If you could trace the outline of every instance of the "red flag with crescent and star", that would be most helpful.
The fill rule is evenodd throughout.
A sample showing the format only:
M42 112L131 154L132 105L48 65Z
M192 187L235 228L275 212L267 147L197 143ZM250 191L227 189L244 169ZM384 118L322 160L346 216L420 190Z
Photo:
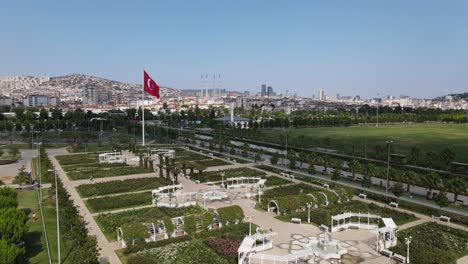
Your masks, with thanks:
M154 96L158 99L160 99L160 93L159 95L160 88L152 78L144 71L144 91L153 96Z

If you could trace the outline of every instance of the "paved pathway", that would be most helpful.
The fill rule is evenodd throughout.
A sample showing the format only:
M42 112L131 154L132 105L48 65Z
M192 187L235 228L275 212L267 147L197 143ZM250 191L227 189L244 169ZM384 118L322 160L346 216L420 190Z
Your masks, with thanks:
M78 208L80 214L88 224L87 226L90 234L96 236L97 242L100 249L100 254L102 258L107 258L110 263L115 264L122 263L118 257L113 248L109 247L109 244L107 240L84 203L75 189L73 184L67 176L59 164L55 157L50 155L50 158L53 165L56 168L58 175L62 181L65 188L69 194L74 203Z

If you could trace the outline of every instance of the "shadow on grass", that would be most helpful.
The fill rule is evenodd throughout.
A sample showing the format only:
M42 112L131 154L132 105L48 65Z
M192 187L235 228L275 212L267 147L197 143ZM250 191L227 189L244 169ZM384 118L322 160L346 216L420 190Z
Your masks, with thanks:
M26 248L26 259L29 259L37 255L44 250L44 248L41 241L42 234L43 233L38 231L34 231L32 232L28 232L25 238ZM29 264L29 261L25 262Z

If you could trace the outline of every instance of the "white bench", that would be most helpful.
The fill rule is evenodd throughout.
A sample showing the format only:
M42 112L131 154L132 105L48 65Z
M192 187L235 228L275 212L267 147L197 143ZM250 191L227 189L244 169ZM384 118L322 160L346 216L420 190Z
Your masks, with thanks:
M393 252L387 249L384 249L379 252L383 255L391 258L393 256Z
M394 254L392 258L396 260L401 263L406 263L406 257L399 254Z
M328 191L330 186L327 184L323 184L323 188L324 186Z
M451 218L447 216L442 215L438 218L442 221L450 222Z
M213 156L213 153L209 153L210 156Z
M319 229L325 232L328 232L328 228L329 230L328 226L327 226L323 224L321 224L319 228L321 228Z
M200 184L200 181L198 180L195 181L196 184Z
M398 208L398 203L392 202L391 202L388 204L392 207Z
M361 193L357 196L363 199L366 199L367 197L367 195L363 193Z
M284 177L286 177L286 174L283 172L281 172L280 175Z
M302 222L300 218L291 218L291 223L301 224L301 222Z
M290 175L291 180L292 179L295 179L295 176L294 175Z

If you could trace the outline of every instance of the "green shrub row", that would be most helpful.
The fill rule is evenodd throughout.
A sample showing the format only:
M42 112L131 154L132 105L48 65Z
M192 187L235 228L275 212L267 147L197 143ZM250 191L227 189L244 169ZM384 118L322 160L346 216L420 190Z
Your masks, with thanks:
M81 185L76 188L79 193L82 197L89 197L120 193L135 191L148 190L155 189L172 183L167 178L160 178L152 177L150 178L143 178L111 181L93 184Z
M128 194L112 196L88 199L85 202L87 206L91 212L99 212L112 210L132 207L146 205L150 205L152 202L152 196L151 192L144 192L140 193Z

